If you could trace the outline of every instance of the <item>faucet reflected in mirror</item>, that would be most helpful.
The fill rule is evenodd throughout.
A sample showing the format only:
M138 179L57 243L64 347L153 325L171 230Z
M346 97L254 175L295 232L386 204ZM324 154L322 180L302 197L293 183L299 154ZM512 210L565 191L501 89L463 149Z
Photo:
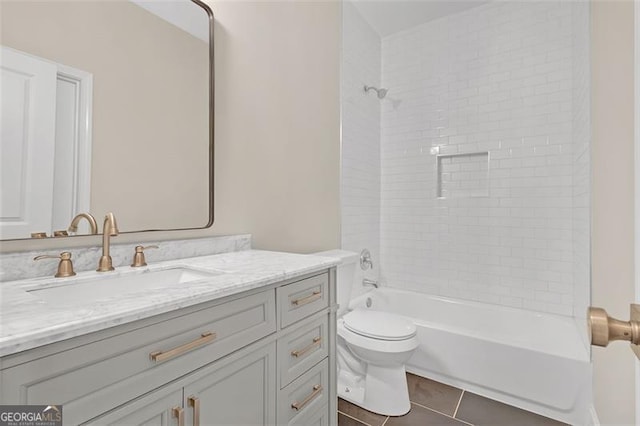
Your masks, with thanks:
M105 272L112 271L115 269L112 264L112 259L110 255L110 236L117 236L119 233L117 223L113 213L109 211L104 218L103 231L102 255L99 261L97 272Z
M80 213L74 217L68 229L68 232L75 233L78 231L78 227L79 223L83 218L87 220L89 224L90 228L90 234L95 235L98 233L98 228L97 223L94 217L89 213Z

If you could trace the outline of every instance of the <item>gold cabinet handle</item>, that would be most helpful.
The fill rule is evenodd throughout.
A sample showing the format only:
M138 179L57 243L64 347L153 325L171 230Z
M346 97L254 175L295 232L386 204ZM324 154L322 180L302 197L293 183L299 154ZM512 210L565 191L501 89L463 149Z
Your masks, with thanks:
M301 306L312 302L322 297L322 295L321 291L314 291L311 295L300 299L293 300L292 299L291 304L297 306Z
M194 396L190 396L188 399L188 405L193 408L193 426L199 426L200 424L200 399Z
M293 403L291 404L291 408L297 411L301 410L305 406L310 402L321 392L323 388L320 384L316 384L318 385L313 386L313 392L309 395L302 401L298 403L298 402Z
M300 357L302 356L311 350L315 347L318 346L321 341L321 336L320 338L319 336L314 338L311 344L300 350L295 350L291 352L291 355L295 357Z
M172 413L173 417L177 418L178 422L178 426L184 426L184 410L180 407L175 407L172 409Z
M165 352L160 351L152 352L150 355L151 360L158 362L162 362L183 354L194 349L211 342L216 339L216 333L206 332L201 334L201 337L193 341L183 345L177 347Z

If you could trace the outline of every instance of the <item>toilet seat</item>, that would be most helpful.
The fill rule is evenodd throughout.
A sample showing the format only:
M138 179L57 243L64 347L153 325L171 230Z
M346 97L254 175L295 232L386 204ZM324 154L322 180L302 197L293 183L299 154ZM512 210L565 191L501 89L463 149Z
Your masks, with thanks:
M386 354L401 353L413 350L418 347L418 343L417 336L410 337L406 339L396 340L385 340L368 337L350 330L345 326L343 318L337 320L337 332L338 336L346 341L350 346L354 346L368 350Z
M343 320L344 327L348 330L361 336L373 339L389 341L397 341L410 339L416 335L416 326L410 321L400 316L390 313L380 311L364 310L357 309L344 315Z

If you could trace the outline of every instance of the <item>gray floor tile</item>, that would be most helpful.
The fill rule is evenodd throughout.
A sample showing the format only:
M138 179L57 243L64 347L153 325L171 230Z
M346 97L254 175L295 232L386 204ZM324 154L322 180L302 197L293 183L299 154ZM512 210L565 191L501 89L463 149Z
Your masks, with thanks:
M460 389L450 386L409 373L407 377L409 392L409 396L411 401L435 410L450 416L454 414L456 408L462 392Z
M343 413L338 413L338 426L361 426L366 425L354 419L342 414Z
M515 407L514 407L471 393L465 392L455 417L478 426L554 426L563 425L565 424Z
M435 412L431 410L412 404L412 408L410 412L404 416L394 417L390 417L384 426L456 426L463 425L465 424L454 419Z
M360 420L367 424L371 426L381 426L384 422L386 420L387 416L380 415L366 410L347 401L340 398L338 400L338 411Z

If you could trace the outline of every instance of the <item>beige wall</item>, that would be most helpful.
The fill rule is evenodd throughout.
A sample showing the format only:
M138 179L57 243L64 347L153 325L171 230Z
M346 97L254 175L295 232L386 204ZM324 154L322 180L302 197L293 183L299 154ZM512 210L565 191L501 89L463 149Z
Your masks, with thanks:
M216 151L216 215L213 233L252 232L257 248L306 252L339 247L339 217L340 118L339 113L340 7L338 2L245 2L224 1L211 3L216 19L217 78Z
M255 247L263 249L308 252L338 247L340 243L339 171L340 163L339 71L340 49L340 4L335 2L250 2L223 1L210 3L216 16L216 99L215 222L211 229L196 231L162 232L122 235L113 241L147 241L155 239L174 239L238 233L253 233ZM6 242L2 244L2 251L75 246L100 243L97 237L80 237L72 240L37 242Z
M623 319L629 319L629 305L634 299L634 221L634 146L634 81L633 76L634 44L634 10L632 2L594 1L592 5L592 200L592 305L605 308L612 316ZM635 357L626 344L615 343L606 348L593 348L595 406L602 425L633 425L635 413L634 363Z
M209 139L208 90L209 51L208 44L130 2L26 1L2 2L0 39L2 44L55 62L93 73L93 151L90 212L98 217L111 210L116 213L121 230L164 229L203 226L208 222L208 143ZM202 10L202 21L194 24L208 28L206 14Z

